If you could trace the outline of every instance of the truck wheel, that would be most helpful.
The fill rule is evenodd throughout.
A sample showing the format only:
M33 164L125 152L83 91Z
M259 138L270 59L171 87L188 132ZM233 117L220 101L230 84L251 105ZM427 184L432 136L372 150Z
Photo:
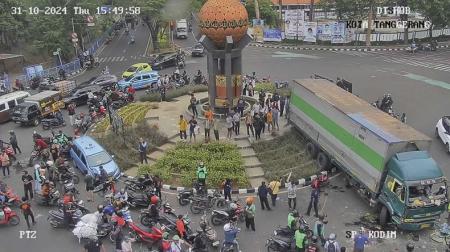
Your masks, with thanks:
M322 170L326 170L328 171L331 165L330 160L327 154L323 152L320 152L317 156L317 164L318 168L322 171Z
M384 206L382 206L379 216L379 223L382 227L386 226L386 225L389 221L389 213L386 207Z
M306 145L306 151L310 158L314 159L316 158L318 154L318 150L317 146L313 143L312 142L308 142Z

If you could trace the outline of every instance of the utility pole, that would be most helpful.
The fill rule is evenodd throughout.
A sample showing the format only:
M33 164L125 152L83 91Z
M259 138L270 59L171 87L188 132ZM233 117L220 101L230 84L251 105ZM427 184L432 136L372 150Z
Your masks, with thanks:
M372 17L373 11L372 7L373 5L373 1L370 1L369 11L368 16L368 24L366 36L366 46L371 46L371 40L372 22Z
M75 33L74 24L73 18L71 18L72 26L72 32ZM75 51L75 55L78 56L78 53L77 48L75 43L74 45Z
M279 11L280 19L281 31L284 31L284 22L282 14L282 9L283 1L281 0L279 0Z
M309 21L312 22L314 18L314 7L315 1L313 0L311 0L310 5L310 10Z
M408 26L405 26L404 29L404 37L403 39L405 44L408 44L409 34ZM400 17L401 21L407 21L408 19L408 14L401 14ZM408 5L407 0L401 0L401 4L399 5L406 7Z
M260 19L260 15L259 6L258 0L254 0L255 15L256 19L260 20L258 19Z

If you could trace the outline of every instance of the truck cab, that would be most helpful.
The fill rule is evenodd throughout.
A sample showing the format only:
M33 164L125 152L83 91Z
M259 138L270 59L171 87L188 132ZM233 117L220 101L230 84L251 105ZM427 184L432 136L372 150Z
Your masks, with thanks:
M423 151L412 151L410 152L397 153L387 164L387 172L384 185L381 190L380 201L383 205L380 214L380 223L383 224L390 220L402 229L407 230L419 230L425 228L432 227L436 219L445 211L447 202L447 189L446 179L441 170L427 152Z
M36 127L39 123L41 114L38 105L35 103L25 102L15 107L12 113L12 118L14 122L27 125L30 124Z

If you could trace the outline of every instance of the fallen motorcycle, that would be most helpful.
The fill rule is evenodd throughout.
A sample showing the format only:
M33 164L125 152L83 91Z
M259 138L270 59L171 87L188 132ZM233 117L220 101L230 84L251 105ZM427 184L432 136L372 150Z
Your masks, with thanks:
M50 210L49 213L47 220L53 228L59 228L64 227L66 226L64 218L64 213L62 209L58 209L60 210ZM79 209L75 211L74 211L72 215L72 222L68 225L73 228L83 215L83 213Z
M60 202L59 201L60 194L58 190L54 190L50 195L48 198L43 196L40 194L39 193L38 205L45 206L59 206Z
M16 212L11 209L10 207L6 206L7 207L3 207L3 218L1 218L0 223L0 225L6 225L15 226L19 224L20 223L20 219Z

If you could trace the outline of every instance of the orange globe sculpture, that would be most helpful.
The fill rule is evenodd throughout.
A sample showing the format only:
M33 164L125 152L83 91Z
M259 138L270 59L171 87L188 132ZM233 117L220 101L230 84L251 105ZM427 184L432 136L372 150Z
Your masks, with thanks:
M208 0L202 7L199 13L199 26L202 34L206 35L211 40L219 47L224 47L225 43L226 37L231 35L235 43L239 41L247 32L248 26L248 14L243 4L241 4L239 0Z

